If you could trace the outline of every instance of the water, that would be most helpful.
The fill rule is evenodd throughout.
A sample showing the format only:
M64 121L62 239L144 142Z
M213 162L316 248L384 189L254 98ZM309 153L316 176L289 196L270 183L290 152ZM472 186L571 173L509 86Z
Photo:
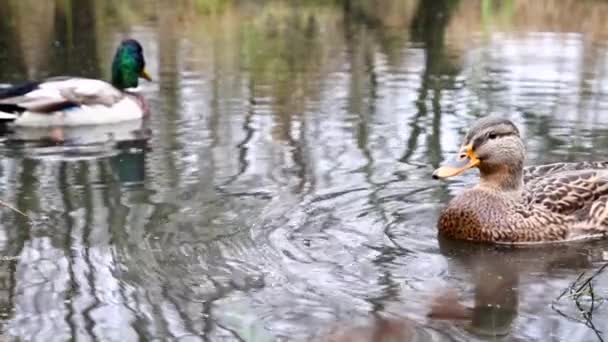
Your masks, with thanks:
M513 249L437 240L435 223L440 209L450 198L475 181L474 172L449 182L431 180L431 171L457 150L463 133L476 117L491 114L507 116L519 125L526 138L529 164L608 159L607 3L596 1L377 1L239 2L223 1L4 1L0 6L0 58L0 83L65 74L107 78L114 48L124 36L141 40L154 82L141 85L153 113L146 126L106 127L74 133L67 147L31 141L49 132L7 132L0 150L0 191L2 199L29 214L31 222L5 208L0 210L0 332L5 340L152 341L269 341L294 340L375 341L392 338L408 341L600 341L593 329L564 316L581 318L571 298L555 300L584 271L588 277L606 259L607 242ZM599 306L592 317L597 331L608 331L608 309ZM597 296L608 295L605 275L594 283Z

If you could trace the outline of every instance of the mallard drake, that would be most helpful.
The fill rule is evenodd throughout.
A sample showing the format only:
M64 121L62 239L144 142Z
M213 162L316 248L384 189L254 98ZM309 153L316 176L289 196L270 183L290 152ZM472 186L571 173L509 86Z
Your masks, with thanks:
M486 242L511 244L568 241L601 237L608 233L608 162L558 163L524 168L525 148L518 129L510 120L494 117L486 117L475 122L465 136L456 162L452 165L442 166L433 172L433 177L439 179L456 176L472 168L479 168L480 180L478 184L453 198L440 214L438 222L439 233L449 238Z
M101 80L76 77L55 77L39 81L28 82L8 88L0 90L0 120L13 121L15 126L42 127L75 126L97 124L106 124L144 118L148 112L148 108L144 99L138 94L127 89L138 87L139 77L152 80L145 70L145 62L142 48L139 42L133 39L128 39L121 42L116 51L112 65L112 78L110 83Z

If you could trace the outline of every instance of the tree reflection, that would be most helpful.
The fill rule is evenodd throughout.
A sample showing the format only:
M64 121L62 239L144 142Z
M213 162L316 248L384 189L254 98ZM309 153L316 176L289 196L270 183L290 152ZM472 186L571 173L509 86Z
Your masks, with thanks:
M458 67L453 65L453 60L448 57L445 52L445 32L450 19L458 5L459 1L455 0L442 0L440 1L420 1L411 24L411 41L423 43L425 48L425 66L416 103L418 111L411 124L411 133L406 144L407 148L400 160L404 162L408 162L417 147L419 136L423 130L418 121L427 115L428 98L430 97L433 117L431 129L426 142L430 157L431 165L437 166L441 160L440 131L443 110L441 106L442 91L452 88L453 81L458 72Z

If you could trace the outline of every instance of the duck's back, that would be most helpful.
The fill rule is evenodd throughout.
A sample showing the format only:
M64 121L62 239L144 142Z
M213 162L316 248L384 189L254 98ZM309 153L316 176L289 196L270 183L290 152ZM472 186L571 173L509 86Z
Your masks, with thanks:
M535 182L546 177L553 176L559 173L569 173L577 171L593 171L608 170L608 161L601 161L597 162L584 162L556 163L524 167L524 183L527 185Z
M124 97L122 92L107 82L95 79L72 77L57 77L47 79L41 82L32 82L5 89L0 92L0 110L2 110L2 106L12 106L30 111L44 113L73 104L84 105L102 104L110 107Z

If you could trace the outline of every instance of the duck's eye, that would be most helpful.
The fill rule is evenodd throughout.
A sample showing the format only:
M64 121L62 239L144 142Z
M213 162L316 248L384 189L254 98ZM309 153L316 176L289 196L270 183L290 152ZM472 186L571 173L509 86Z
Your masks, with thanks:
M488 135L488 139L491 140L495 139L497 138L497 134L494 132L490 132Z

